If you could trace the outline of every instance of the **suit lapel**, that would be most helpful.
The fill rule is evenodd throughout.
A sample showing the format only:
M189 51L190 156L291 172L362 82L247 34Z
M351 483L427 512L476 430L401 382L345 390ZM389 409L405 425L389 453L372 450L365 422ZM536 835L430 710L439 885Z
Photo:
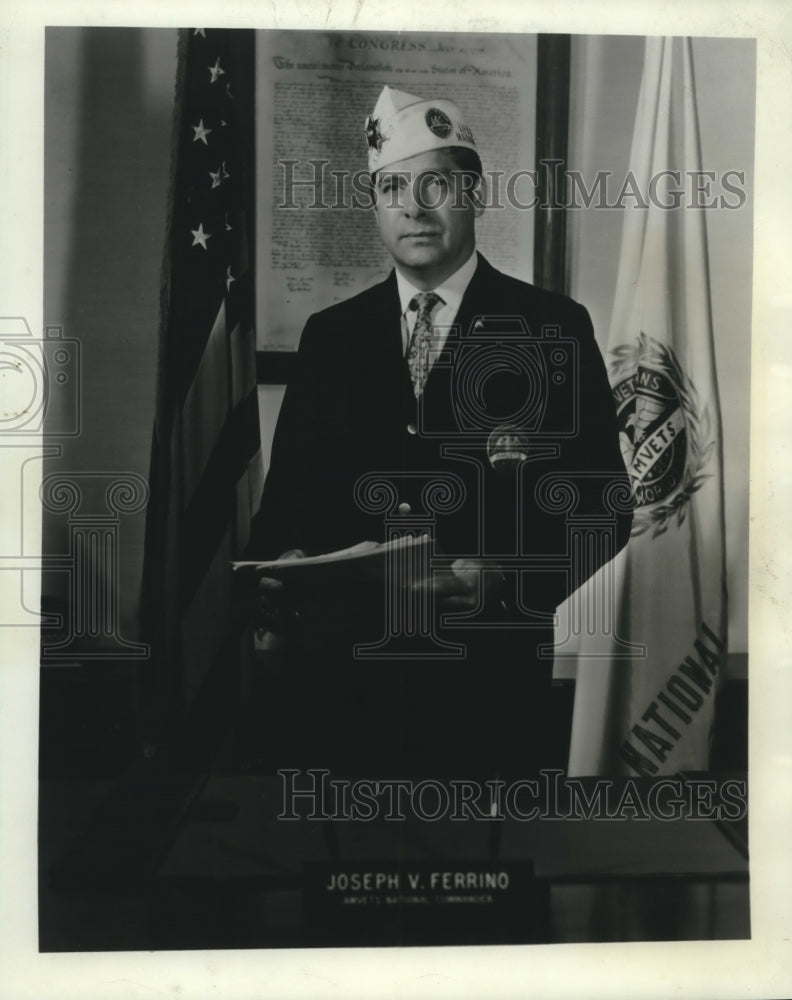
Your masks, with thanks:
M390 403L398 397L401 391L404 365L401 320L401 309L395 273L393 269L387 279L372 290L350 343L351 353L349 360L355 392L359 391L368 404L380 409L384 400L372 398L384 390ZM478 264L464 295L449 335L448 347L452 348L474 332L473 325L477 317L487 314L501 303L500 274L479 252ZM432 367L425 392L439 389L445 397L450 373L449 367Z
M458 337L463 340L473 333L473 324L478 317L492 314L492 310L501 306L502 292L500 288L502 275L478 252L478 265L465 292L454 322Z
M402 337L399 298L395 274L392 270L389 277L378 286L372 288L367 300L365 309L357 322L357 327L351 340L351 347L354 355L353 364L359 363L363 370L372 364L377 371L380 365L392 365L394 360L402 356Z
M457 360L459 345L474 332L473 327L476 318L492 310L494 304L499 301L497 285L499 274L479 252L478 264L465 292L446 341L445 348ZM444 398L449 398L452 366L446 365L434 365L430 371L425 392L428 398L439 393Z
M403 357L399 298L395 275L392 271L386 280L372 289L365 299L365 307L355 319L355 327L349 338L348 370L346 383L350 420L350 434L358 441L366 454L386 450L385 441L380 439L387 429L386 438L398 425L402 408L402 379Z

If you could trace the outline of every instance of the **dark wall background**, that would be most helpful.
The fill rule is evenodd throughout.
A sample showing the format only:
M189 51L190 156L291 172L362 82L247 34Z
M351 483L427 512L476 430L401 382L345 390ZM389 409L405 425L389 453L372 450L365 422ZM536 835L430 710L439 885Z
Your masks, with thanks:
M49 460L43 473L96 472L96 476L81 479L87 513L102 513L108 473L134 473L147 479L154 410L159 313L159 288L167 206L177 34L173 29L51 28L46 29L44 245L44 325L62 327L64 337L80 340L82 357L81 434L62 441L62 456ZM137 608L143 560L145 509L121 517L117 588L121 633L127 639L138 638ZM63 552L69 540L66 516L45 515L43 542L45 557ZM53 572L44 578L44 594L65 598L65 577Z

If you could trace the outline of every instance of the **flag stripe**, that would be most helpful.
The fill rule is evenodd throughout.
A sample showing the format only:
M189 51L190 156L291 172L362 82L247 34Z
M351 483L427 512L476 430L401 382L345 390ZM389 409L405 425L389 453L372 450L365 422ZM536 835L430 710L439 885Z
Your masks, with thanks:
M184 503L189 505L198 480L216 445L226 419L229 402L227 383L230 376L228 370L228 349L225 316L225 306L222 302L200 362L182 409L184 433Z
M180 584L183 607L191 600L203 574L211 563L214 551L236 509L237 483L245 474L252 455L256 454L259 444L257 395L255 391L248 394L229 416L224 425L216 446L203 471L190 503L184 512L182 522L183 551Z
M227 527L224 533L215 543L209 563L205 566L196 582L196 586L182 612L181 626L185 668L184 676L185 700L191 701L210 669L219 650L225 646L227 639L226 629L217 628L217 623L230 621L232 613L230 589L227 585L228 563L233 556L233 540L231 528Z

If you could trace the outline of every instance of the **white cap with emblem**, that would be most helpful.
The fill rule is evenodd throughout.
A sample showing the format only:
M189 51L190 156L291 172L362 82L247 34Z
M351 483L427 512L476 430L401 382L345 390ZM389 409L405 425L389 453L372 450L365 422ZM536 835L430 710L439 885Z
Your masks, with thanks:
M368 147L368 166L372 173L408 157L432 150L455 146L476 150L473 134L456 103L446 99L426 100L385 85L372 112L366 119L365 131Z

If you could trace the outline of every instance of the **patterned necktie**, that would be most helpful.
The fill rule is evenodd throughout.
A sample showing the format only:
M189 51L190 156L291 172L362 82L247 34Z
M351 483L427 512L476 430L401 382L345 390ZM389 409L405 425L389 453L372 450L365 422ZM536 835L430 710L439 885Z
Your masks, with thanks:
M432 313L438 303L444 303L443 299L433 291L424 291L415 295L410 302L408 309L417 310L417 316L407 353L407 361L413 385L414 393L416 398L420 397L426 384L429 372L429 357L432 338L432 324L431 319Z

